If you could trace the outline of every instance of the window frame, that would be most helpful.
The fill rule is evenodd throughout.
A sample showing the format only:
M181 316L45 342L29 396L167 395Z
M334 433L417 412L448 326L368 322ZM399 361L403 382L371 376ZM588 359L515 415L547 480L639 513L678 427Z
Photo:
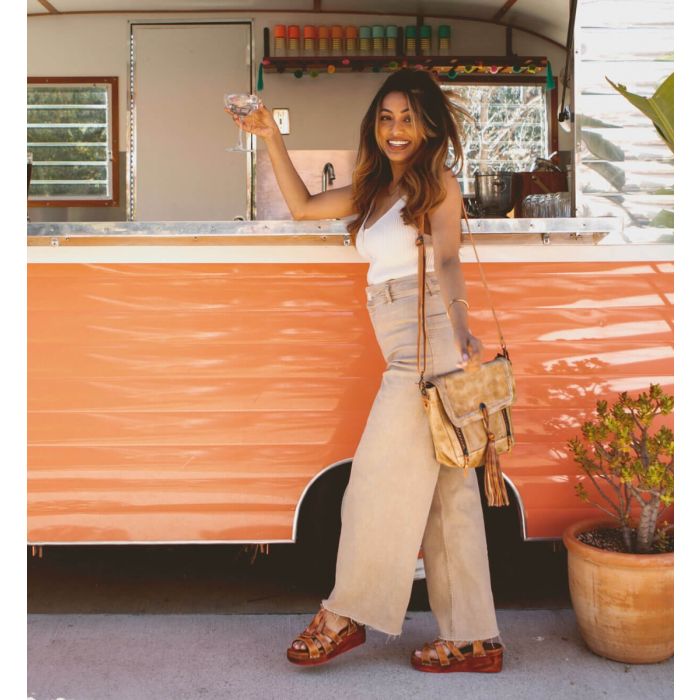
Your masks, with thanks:
M64 76L57 76L43 77L29 76L27 80L28 85L36 84L47 85L74 85L78 86L91 85L109 85L109 95L110 105L107 124L109 133L108 144L110 151L110 162L109 171L111 179L111 192L108 198L69 199L55 198L45 199L35 199L28 196L27 203L29 207L119 207L121 190L119 179L119 135L118 76L105 77L77 76L72 77Z
M443 86L472 84L473 85L490 85L498 87L505 84L518 85L546 84L547 80L545 76L524 76L506 75L495 77L487 75L458 75L453 80L440 75L440 82ZM548 114L549 127L548 140L548 153L559 152L558 133L558 78L554 78L554 88L549 91Z

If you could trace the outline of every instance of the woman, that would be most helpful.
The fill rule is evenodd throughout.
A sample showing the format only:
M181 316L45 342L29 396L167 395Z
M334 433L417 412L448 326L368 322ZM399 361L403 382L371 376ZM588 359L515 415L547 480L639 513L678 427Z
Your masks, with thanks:
M482 344L469 330L465 285L459 260L461 191L451 169L461 166L462 154L455 118L458 110L428 72L403 69L390 75L374 98L362 122L358 155L351 185L311 196L294 168L270 112L264 106L236 124L265 141L279 186L295 220L355 217L347 225L360 254L369 260L367 306L387 366L354 459L341 510L342 522L334 589L310 624L287 650L288 660L301 665L319 665L365 641L365 624L390 635L400 634L410 596L417 553L422 542L429 600L439 628L439 638L412 653L411 662L417 670L433 672L473 671L492 672L501 670L503 649L500 643L491 589L480 496L475 472L443 467L435 459L428 424L417 383L417 233L424 218L427 257L426 312L429 343L426 376L459 368L478 369ZM455 157L447 163L450 143Z

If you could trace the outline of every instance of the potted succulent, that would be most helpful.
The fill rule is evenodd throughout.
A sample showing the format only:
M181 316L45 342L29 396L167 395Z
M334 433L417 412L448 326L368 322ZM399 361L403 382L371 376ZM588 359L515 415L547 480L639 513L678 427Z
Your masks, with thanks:
M673 413L673 396L665 394L659 384L651 384L649 391L633 398L623 391L611 407L607 401L598 401L595 418L581 426L582 439L575 437L566 444L583 473L575 488L580 498L595 505L606 514L606 518L575 523L566 529L563 539L568 552L569 587L578 625L584 640L592 651L608 658L629 663L648 663L661 661L673 655L673 529L663 518L665 509L673 503L673 431L665 425L652 432L655 419Z

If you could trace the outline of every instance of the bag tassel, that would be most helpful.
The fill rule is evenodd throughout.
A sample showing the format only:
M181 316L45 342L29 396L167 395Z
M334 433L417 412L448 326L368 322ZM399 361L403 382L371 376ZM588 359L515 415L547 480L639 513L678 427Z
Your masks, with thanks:
M489 430L487 408L482 404L481 408L487 437L487 443L485 451L485 479L484 483L487 500L488 505L497 507L509 505L509 501L501 469L495 442L495 434Z

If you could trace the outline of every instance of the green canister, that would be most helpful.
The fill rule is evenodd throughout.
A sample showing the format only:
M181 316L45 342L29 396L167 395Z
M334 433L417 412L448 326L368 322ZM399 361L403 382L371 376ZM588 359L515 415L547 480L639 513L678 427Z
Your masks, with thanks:
M432 29L430 25L421 25L419 28L419 44L421 55L426 56L431 55L431 47Z
M417 31L416 26L406 26L404 34L405 44L404 50L406 56L416 56L416 45Z
M398 38L398 27L395 25L386 25L385 35L386 39L385 46L386 56L397 56L398 52L397 40Z
M451 29L450 25L440 25L438 28L438 55L443 56L450 55L451 51L450 45L451 33Z

